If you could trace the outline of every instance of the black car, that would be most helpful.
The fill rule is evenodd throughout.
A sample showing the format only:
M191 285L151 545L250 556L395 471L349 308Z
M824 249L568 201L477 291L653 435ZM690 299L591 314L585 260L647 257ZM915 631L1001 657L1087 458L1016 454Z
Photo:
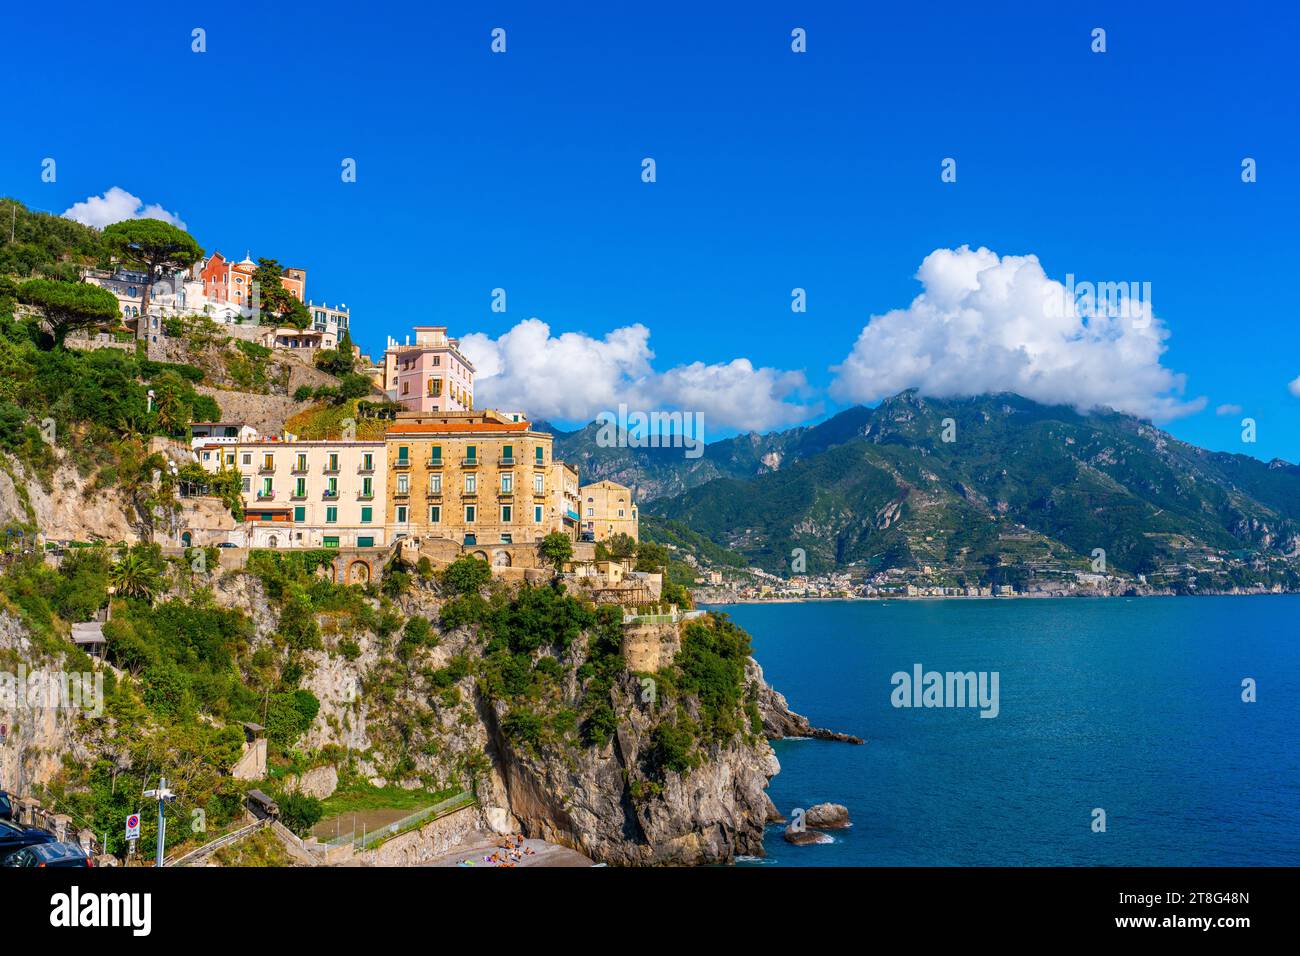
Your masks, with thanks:
M11 797L7 792L0 790L0 820L12 820L13 814L13 806Z
M33 827L25 827L7 820L0 820L0 858L20 849L34 845L55 842L57 837L49 831Z
M28 846L11 853L0 859L0 868L21 867L77 868L94 867L93 859L76 843L56 841Z

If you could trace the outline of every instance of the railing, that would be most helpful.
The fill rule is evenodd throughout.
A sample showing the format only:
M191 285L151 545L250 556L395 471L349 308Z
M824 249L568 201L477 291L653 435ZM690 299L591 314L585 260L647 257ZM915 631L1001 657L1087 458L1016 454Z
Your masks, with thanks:
M373 848L396 836L455 811L476 804L477 798L466 790L458 794L408 815L379 829L358 834L354 831L325 842L325 846L340 846L352 843L357 850Z

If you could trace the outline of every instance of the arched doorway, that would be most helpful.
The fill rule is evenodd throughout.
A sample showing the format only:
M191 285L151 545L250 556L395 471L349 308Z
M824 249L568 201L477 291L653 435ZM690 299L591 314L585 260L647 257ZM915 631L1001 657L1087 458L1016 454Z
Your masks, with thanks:
M471 556L486 563L489 563L489 557L487 553L481 550L473 552Z
M353 584L359 584L363 585L369 582L371 574L369 565L365 561L357 560L352 563L349 569L348 578L348 583Z
M188 548L192 547L192 534L188 531L184 531L181 536L181 543L184 548Z
M508 552L504 550L499 550L493 553L492 562L492 566L500 568L511 567L511 558Z

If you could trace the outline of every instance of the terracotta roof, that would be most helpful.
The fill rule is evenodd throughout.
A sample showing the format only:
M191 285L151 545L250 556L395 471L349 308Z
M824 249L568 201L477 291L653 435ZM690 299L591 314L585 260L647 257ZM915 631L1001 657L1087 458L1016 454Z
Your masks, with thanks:
M528 432L529 422L506 423L496 422L454 422L452 423L399 423L392 425L386 430L386 434L428 434L451 433L517 433Z

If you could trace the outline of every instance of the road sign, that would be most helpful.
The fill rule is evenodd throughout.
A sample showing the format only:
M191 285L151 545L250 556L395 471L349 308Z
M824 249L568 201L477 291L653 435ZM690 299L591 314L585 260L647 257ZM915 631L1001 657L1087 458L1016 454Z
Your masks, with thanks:
M140 836L140 815L136 813L132 813L127 816L126 821L126 840L131 841L138 840Z

